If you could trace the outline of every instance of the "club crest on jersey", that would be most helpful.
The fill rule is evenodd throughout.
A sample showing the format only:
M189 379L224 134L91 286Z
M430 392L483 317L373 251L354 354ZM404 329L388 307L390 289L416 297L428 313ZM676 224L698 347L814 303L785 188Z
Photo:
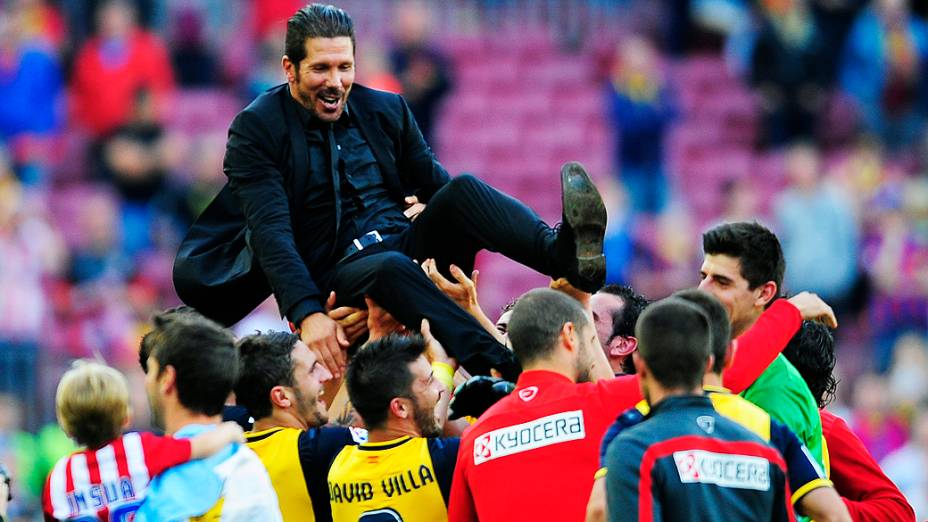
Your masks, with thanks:
M585 438L585 430L582 410L574 410L547 416L525 423L494 430L482 435L475 439L473 452L474 464L478 465L491 460L551 445Z
M519 398L526 402L530 401L537 395L538 390L537 386L530 386L523 389L519 390L518 394Z
M701 429L708 434L712 434L714 431L715 420L714 417L706 415L701 416L697 417L696 422Z

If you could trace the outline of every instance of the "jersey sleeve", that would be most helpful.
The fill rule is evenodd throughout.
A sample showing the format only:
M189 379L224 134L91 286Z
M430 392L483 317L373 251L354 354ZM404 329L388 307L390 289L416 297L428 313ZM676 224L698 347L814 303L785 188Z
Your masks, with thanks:
M454 471L450 498L448 502L448 512L449 522L474 522L478 520L473 495L467 476L468 463L472 457L472 445L464 444L459 450Z
M790 499L787 494L787 479L780 468L771 463L771 470L773 479L772 483L775 493L770 520L773 522L796 522L795 514Z
M799 310L785 299L779 299L762 314L751 328L736 339L735 351L731 366L723 375L723 386L737 393L744 391L754 382L783 350L801 326L802 320Z
M842 497L854 521L865 522L875 522L888 520L915 521L914 511L902 493L890 479L886 476L860 440L843 420L824 410L821 413L830 455L831 477L837 490Z
M797 504L801 498L809 492L820 487L829 487L833 484L826 479L823 470L819 467L814 458L802 444L794 433L785 425L771 418L770 442L781 454L786 462L789 486L792 493L790 501L793 505Z
M653 512L660 512L659 495L653 495L649 492L640 492L640 468L641 452L626 442L624 437L615 440L606 454L606 464L609 470L606 476L607 512L612 514L623 513L623 520L637 520L648 517L639 513L639 494L649 494L653 501ZM610 518L616 520L615 516Z
M178 439L167 436L158 436L151 433L140 433L140 437L144 454L145 462L151 478L169 468L189 461L191 457L191 441L187 439Z
M460 445L460 439L455 437L449 437L447 438L433 438L428 440L428 447L434 469L441 492L447 506L448 505L450 497L453 476Z

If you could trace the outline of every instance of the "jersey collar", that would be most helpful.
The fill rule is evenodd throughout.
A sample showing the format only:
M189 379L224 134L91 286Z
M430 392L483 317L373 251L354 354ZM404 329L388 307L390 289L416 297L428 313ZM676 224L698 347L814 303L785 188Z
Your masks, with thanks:
M573 382L567 377L559 373L546 370L530 370L522 372L516 384L516 388L519 389L530 386L547 385L561 383L573 384Z

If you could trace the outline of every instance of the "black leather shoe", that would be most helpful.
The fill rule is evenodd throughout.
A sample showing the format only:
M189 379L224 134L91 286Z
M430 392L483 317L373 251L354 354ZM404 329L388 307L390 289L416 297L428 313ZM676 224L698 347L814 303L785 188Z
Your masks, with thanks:
M600 289L605 281L606 267L603 249L607 220L606 209L599 192L582 165L576 162L568 162L562 166L561 173L562 201L562 223L557 237L559 257L567 263L565 275L572 286L583 291L593 293Z

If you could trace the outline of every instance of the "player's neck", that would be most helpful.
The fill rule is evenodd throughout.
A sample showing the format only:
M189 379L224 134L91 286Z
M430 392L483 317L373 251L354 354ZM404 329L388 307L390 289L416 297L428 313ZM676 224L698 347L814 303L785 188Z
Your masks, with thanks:
M295 416L289 412L276 409L275 408L270 416L255 420L253 428L253 431L261 431L277 427L294 428L302 430L310 428L302 422Z
M752 328L762 314L763 312L763 308L755 314L747 321L739 324L732 324L732 331L731 338L736 339Z
M389 441L408 436L413 437L420 437L421 434L413 422L394 422L388 420L386 424L380 428L369 430L368 435L368 441L376 443Z
M221 422L221 415L210 416L201 413L193 412L184 408L179 408L172 411L166 411L164 419L165 423L165 430L168 435L172 435L183 427L193 424L217 424Z
M706 386L723 387L723 382L722 375L718 373L711 372L707 372L704 376L703 381L703 385Z

